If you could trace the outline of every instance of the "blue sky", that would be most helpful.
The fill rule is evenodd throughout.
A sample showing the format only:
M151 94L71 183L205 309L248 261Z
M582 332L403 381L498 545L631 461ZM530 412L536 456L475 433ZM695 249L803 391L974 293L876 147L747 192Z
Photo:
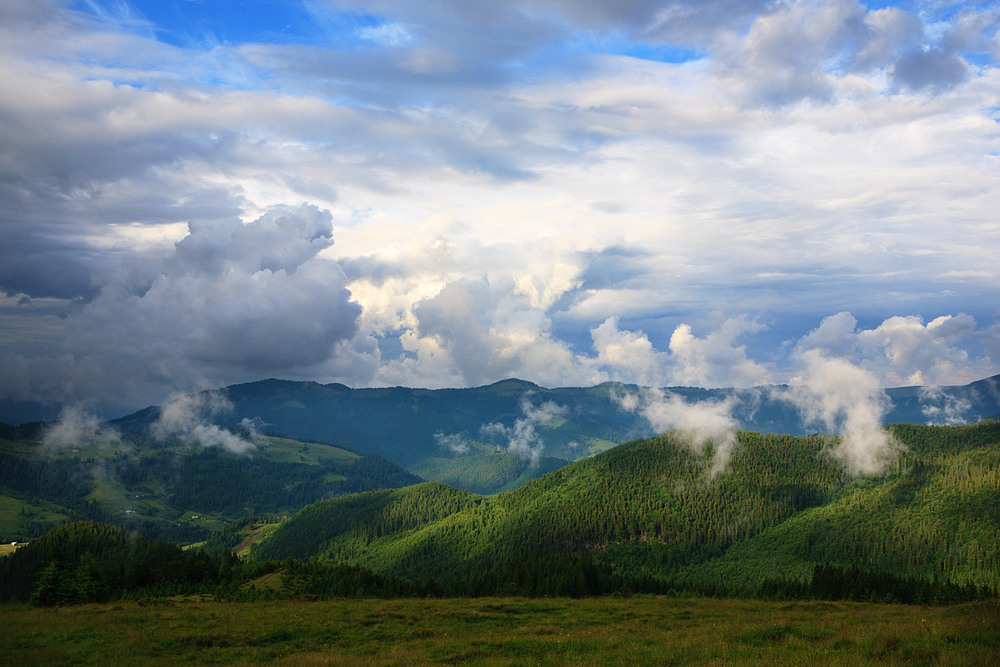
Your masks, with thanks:
M651 385L745 386L802 382L816 356L845 362L883 386L964 383L1000 372L1000 224L996 215L1000 164L1000 11L995 3L717 0L493 2L370 0L236 1L8 0L0 10L0 347L0 399L82 404L104 413L161 402L174 393L269 377L343 382L353 386L474 386L516 376L548 386L585 385L614 380Z

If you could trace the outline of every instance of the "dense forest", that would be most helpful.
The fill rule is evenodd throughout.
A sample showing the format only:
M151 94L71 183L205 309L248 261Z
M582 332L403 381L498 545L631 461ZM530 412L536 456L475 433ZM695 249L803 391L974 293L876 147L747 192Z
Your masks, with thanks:
M235 558L216 559L200 551L186 552L174 544L148 540L119 527L89 522L77 522L57 527L0 561L0 600L29 601L43 606L112 600L135 594L164 595L214 590L223 575L238 563Z
M792 437L742 432L726 470L714 477L709 474L712 451L696 453L676 434L626 443L607 452L560 469L515 490L490 498L461 495L435 484L328 500L304 509L255 547L253 553L265 558L308 557L363 566L386 575L447 580L475 578L528 560L574 554L607 566L624 580L644 580L670 587L745 595L781 580L804 585L812 579L817 565L882 572L905 579L996 589L1000 581L1000 423L989 421L966 427L895 426L890 430L904 450L883 474L853 477L831 453L836 440L828 436Z
M143 600L182 595L209 595L221 600L255 600L292 597L314 599L366 597L543 596L578 597L613 594L651 593L677 595L730 596L734 593L723 586L691 587L646 576L623 576L588 555L565 554L520 559L473 577L411 579L379 573L357 565L319 560L243 561L229 552L214 556L201 549L185 551L171 543L151 541L115 526L86 522L62 525L0 561L0 602L21 602L45 607L127 599ZM996 589L896 575L888 572L825 564L816 566L810 580L768 579L748 595L765 599L849 600L919 604L944 604L996 597ZM256 586L269 580L278 581L277 585Z
M0 597L45 604L201 592L225 598L481 595L576 596L639 592L789 599L864 600L934 604L997 596L1000 579L1000 422L984 421L967 427L935 427L900 424L888 430L898 444L898 454L881 474L852 476L834 454L838 439L831 436L780 436L741 431L725 469L712 472L713 449L695 450L678 432L628 443L554 471L519 488L493 496L483 496L435 482L342 495L311 503L286 520L261 526L262 517L231 522L200 547L184 551L171 544L146 540L129 530L91 522L62 525L0 561ZM222 455L203 451L191 458L197 471ZM219 465L237 483L241 474ZM242 542L239 559L231 550Z

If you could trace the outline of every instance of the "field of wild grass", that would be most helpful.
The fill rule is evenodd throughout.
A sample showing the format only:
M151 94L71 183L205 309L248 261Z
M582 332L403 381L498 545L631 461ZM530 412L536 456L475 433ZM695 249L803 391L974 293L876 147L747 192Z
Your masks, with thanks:
M596 665L619 664L665 664L690 665L729 663L847 665L1000 665L1000 603L993 601L947 607L933 607L817 602L775 602L635 596L630 598L552 599L513 598L241 602L179 600L142 604L133 602L48 609L0 606L0 664L49 665L105 664L246 663L270 662L290 665L551 664Z

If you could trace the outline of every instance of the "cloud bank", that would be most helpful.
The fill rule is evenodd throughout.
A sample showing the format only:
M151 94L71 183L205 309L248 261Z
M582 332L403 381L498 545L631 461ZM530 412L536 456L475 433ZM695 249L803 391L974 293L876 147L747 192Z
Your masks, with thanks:
M75 404L86 399L109 417L186 392L272 376L365 386L469 386L517 376L552 387L616 380L651 386L741 386L791 381L801 373L807 347L865 369L882 385L960 384L1000 372L996 206L999 12L987 4L834 1L500 2L457 10L451 2L362 1L259 3L236 20L225 3L9 1L0 6L0 261L0 400Z

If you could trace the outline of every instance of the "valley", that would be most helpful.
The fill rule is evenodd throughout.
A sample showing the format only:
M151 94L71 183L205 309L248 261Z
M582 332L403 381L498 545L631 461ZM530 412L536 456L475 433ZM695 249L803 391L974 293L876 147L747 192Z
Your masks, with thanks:
M987 418L968 425L891 424L864 440L824 433L794 434L736 430L701 438L693 430L675 429L613 445L612 437L638 427L623 407L614 420L563 398L542 402L534 389L515 381L464 398L506 408L494 421L453 397L454 415L433 417L460 438L423 426L434 444L421 448L402 441L409 470L374 452L279 434L262 417L264 403L249 407L232 387L214 412L189 404L183 420L169 404L91 429L39 424L4 426L0 434L3 542L28 541L0 559L0 604L12 630L3 638L43 661L85 662L105 653L152 660L136 634L120 629L125 617L169 655L225 662L258 660L370 662L419 664L452 661L475 664L648 662L668 654L679 664L755 660L826 664L905 663L963 664L997 657L996 603L1000 577L1000 422ZM405 429L396 407L381 411L371 433ZM854 447L869 445L878 470L860 472ZM66 610L65 627L53 627L47 606ZM268 614L297 617L294 628L276 626ZM418 416L429 407L410 396L407 410ZM600 618L621 618L616 633L604 630ZM486 421L473 438L458 426ZM567 460L541 454L587 451ZM337 634L319 630L336 617Z

